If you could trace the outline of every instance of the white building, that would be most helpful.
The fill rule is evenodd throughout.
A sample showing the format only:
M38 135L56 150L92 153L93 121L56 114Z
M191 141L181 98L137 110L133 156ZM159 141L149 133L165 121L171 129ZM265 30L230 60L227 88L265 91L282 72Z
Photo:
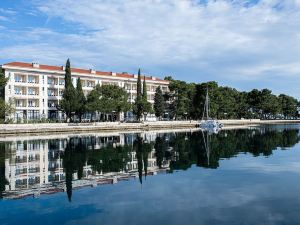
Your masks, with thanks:
M0 66L4 69L5 77L9 77L9 80L5 88L5 101L8 102L10 100L15 103L16 111L15 115L12 117L16 120L21 119L39 119L43 118L48 119L58 119L62 118L62 114L58 111L56 107L61 99L64 89L64 84L65 66L57 66L41 65L37 63L12 62ZM98 84L102 85L113 84L117 85L123 88L129 93L129 97L128 101L133 102L136 98L136 91L137 75L125 73L106 72L84 69L72 68L72 81L74 86L76 86L77 79L80 77L85 95L86 95L92 90L94 86ZM148 99L149 103L154 103L154 96L156 88L160 85L163 92L167 92L169 82L161 79L150 76L145 78L147 83Z

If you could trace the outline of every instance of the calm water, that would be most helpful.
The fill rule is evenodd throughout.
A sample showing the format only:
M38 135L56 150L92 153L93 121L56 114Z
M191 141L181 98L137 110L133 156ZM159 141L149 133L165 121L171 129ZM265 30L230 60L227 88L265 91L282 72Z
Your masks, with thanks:
M300 224L300 147L298 143L300 139L299 131L300 125L286 125L233 130L223 130L217 134L209 134L196 131L162 133L148 132L140 134L121 134L117 133L106 135L101 134L13 137L0 138L0 224L30 225L39 224L152 224L209 224L226 224L230 225L239 224Z

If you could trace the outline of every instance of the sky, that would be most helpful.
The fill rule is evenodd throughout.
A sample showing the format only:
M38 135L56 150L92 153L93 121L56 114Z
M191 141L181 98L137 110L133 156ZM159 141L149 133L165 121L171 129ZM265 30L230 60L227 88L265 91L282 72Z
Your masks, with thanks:
M300 99L300 0L121 0L0 0L0 65L12 61L37 62L42 64L57 65L63 65L69 57L73 66L107 71L137 73L139 67L144 74L160 77L171 76L176 79L199 83L213 80L224 86L228 86L247 91L254 89L270 88L276 94L285 93Z

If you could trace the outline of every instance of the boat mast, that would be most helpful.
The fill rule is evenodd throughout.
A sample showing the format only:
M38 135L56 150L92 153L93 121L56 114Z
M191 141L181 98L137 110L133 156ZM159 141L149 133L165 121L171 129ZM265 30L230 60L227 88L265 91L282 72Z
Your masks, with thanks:
M207 87L206 100L206 119L209 119L209 98L208 93L208 89Z
M206 120L210 119L209 118L209 99L208 90L208 86L207 89L206 94L204 107L203 111L202 120L204 120L204 117ZM205 117L205 113L206 115L206 119Z

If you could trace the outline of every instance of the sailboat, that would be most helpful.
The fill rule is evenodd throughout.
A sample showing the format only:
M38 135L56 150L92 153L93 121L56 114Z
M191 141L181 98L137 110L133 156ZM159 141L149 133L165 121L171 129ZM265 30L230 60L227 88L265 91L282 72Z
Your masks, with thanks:
M217 130L222 128L224 126L217 120L215 120L209 117L209 104L210 102L208 93L208 89L207 89L205 102L204 107L202 119L199 126L200 128L208 130Z

